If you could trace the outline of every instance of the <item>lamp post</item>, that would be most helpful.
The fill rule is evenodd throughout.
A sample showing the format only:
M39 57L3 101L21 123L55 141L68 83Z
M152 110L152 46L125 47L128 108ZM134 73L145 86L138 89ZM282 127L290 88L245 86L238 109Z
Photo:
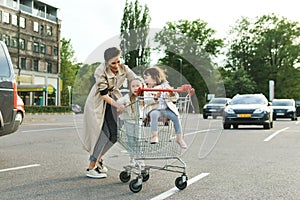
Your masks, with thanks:
M71 92L72 86L68 86L69 98L69 106L71 106Z
M177 58L179 61L180 66L179 64L180 70L180 85L182 85L182 75L183 77L182 72L182 59L180 58Z

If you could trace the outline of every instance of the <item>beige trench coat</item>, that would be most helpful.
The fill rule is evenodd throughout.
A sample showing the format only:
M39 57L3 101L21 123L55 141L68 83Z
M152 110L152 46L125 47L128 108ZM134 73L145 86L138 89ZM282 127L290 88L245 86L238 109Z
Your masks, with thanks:
M95 146L101 133L102 128L104 120L105 111L106 103L102 98L100 92L105 89L109 89L109 95L119 98L122 96L119 89L126 80L126 78L130 80L136 77L135 73L127 66L123 65L119 67L118 74L115 76L111 71L105 64L101 64L100 66L96 68L94 75L96 82L91 89L86 101L84 109L83 127L83 131L78 134L83 144L83 148L87 151L92 155Z

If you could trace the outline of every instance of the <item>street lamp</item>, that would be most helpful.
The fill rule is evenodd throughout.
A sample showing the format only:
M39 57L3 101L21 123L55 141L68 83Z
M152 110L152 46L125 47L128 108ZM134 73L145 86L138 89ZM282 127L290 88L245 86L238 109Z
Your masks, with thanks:
M179 64L180 68L180 85L182 85L182 75L183 77L182 72L182 59L181 58L177 58L179 61L180 66Z
M72 86L68 86L69 98L69 106L71 106L71 92Z

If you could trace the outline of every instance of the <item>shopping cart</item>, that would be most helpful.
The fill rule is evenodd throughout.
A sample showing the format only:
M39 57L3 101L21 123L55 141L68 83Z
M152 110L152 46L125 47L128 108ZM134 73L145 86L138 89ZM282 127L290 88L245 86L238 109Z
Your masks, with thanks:
M141 95L144 92L177 92L181 94L179 98L175 103L180 115L180 119L183 130L186 123L187 115L189 111L191 103L191 97L195 90L189 85L184 85L176 89L161 89L139 88L139 95L135 102L127 106L128 107L135 108L135 113L126 115L118 119L118 141L121 145L128 152L130 156L135 162L128 165L124 166L124 171L121 172L119 176L120 180L125 183L131 179L131 173L138 176L130 182L129 185L130 190L135 193L139 192L142 188L142 182L148 181L150 177L150 169L164 170L170 172L181 173L180 177L176 178L175 183L176 187L181 190L185 189L187 185L186 164L180 157L182 150L176 142L176 137L172 121L164 118L159 119L159 125L158 129L159 137L159 141L156 145L150 143L152 136L147 115L148 111L146 106L141 110L141 106L145 105L147 99ZM144 162L149 160L154 160L154 164L158 160L163 161L154 165L143 164ZM170 160L177 160L179 165L169 164Z

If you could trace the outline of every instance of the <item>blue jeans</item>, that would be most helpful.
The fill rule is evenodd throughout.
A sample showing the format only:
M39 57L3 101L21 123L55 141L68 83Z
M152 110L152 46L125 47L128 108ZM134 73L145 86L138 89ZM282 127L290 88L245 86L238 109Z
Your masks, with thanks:
M165 117L169 119L173 122L176 134L182 134L182 129L180 121L178 116L172 111L168 108L167 108L163 110L152 110L149 115L150 117L150 123L151 131L153 132L157 132L158 130L158 121L159 117Z

